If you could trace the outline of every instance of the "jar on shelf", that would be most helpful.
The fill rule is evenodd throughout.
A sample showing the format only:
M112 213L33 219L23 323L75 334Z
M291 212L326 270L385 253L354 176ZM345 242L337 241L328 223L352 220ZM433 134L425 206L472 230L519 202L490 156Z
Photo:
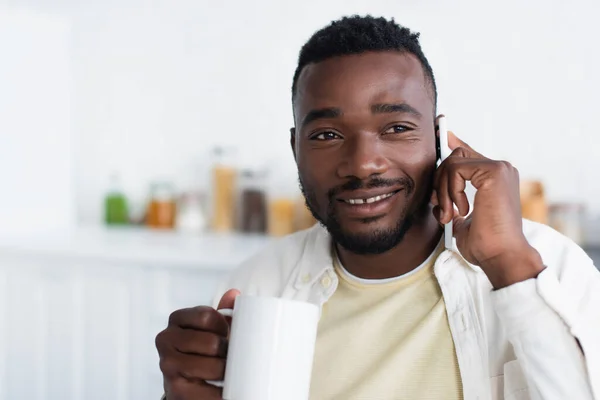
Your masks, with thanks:
M179 232L198 235L202 233L206 228L207 224L204 208L204 197L202 193L198 191L189 191L181 195L177 205L176 228Z
M544 224L548 224L548 208L543 183L539 181L523 180L520 185L520 198L522 213L522 217L530 220Z
M267 232L267 209L266 186L266 171L258 169L246 168L240 171L238 187L239 194L238 201L238 226L240 231L246 233L259 233L263 234Z
M283 170L273 170L273 175L270 180L267 205L268 227L268 234L272 236L284 236L295 232L296 228L296 219L297 201L299 193L297 175L295 176L290 172Z
M298 231L305 230L310 228L318 222L307 207L304 196L299 194L296 199L295 211L294 222L294 231Z
M152 228L167 229L173 229L175 225L176 213L176 201L174 187L168 182L155 182L151 185L150 192L150 199L146 219L146 225Z
M235 152L231 149L219 147L213 151L212 184L212 217L211 226L214 231L219 232L232 232L235 228L235 209L236 183L237 171L235 165Z

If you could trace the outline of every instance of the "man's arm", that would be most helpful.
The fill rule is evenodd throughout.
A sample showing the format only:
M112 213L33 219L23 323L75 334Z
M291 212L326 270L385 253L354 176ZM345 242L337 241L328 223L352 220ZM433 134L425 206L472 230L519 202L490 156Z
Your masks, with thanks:
M458 250L465 260L480 267L496 290L492 295L496 311L512 344L528 382L533 399L591 399L600 400L600 275L587 255L577 246L563 237L540 228L537 247L524 232L521 213L518 171L510 163L487 158L449 132L448 141L453 153L442 162L436 171L431 202L435 207L434 214L442 225L453 221L453 232ZM477 190L473 202L473 211L464 191L468 180Z
M593 399L600 400L600 274L589 257L574 244L569 243L558 266L544 270L535 278L516 283L491 293L496 312L514 349L526 379L532 399L575 399L582 400Z

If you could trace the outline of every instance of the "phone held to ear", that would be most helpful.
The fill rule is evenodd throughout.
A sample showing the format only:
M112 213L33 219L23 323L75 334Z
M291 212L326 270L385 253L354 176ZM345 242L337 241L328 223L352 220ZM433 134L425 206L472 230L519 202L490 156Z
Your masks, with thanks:
M446 120L445 116L441 116L438 121L439 131L439 135L438 139L440 160L442 162L451 154L451 150L448 144L448 133L446 125ZM451 220L449 223L445 224L444 231L444 241L446 249L452 249L452 241L453 225Z

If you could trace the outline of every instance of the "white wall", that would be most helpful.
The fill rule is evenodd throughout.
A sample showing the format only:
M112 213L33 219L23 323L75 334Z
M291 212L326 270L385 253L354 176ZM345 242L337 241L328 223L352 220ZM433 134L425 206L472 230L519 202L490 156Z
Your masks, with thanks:
M265 159L284 157L288 169L294 170L288 146L288 129L291 125L290 86L299 48L315 30L344 14L368 13L395 17L398 22L422 32L422 43L436 73L440 95L440 110L448 115L450 127L487 156L508 159L519 167L524 177L543 178L553 200L585 201L595 212L600 213L600 184L595 176L600 167L597 150L600 142L595 124L596 96L600 88L600 53L594 41L600 36L600 27L593 17L600 12L600 3L590 0L575 0L570 2L533 0L526 2L511 0L502 2L417 0L325 1L307 0L300 2L268 0L215 2L191 0L141 2L143 0L95 1L56 0L54 5L40 0L21 0L18 4L66 13L72 18L73 35L72 49L76 95L74 128L76 133L77 193L80 221L98 221L102 194L110 170L120 170L132 195L142 197L148 181L158 176L189 180L191 170L202 164L208 148L215 143L233 143Z
M68 22L64 17L43 15L27 12L16 12L0 7L0 235L66 228L75 222L75 207L71 136L71 102L70 35Z

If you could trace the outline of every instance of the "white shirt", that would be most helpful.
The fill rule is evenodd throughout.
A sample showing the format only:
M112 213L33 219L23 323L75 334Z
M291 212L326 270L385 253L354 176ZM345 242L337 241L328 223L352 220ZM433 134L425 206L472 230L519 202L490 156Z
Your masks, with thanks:
M547 267L538 277L495 291L481 269L466 262L458 252L446 250L435 261L434 272L442 290L458 360L465 400L534 400L567 399L577 400L600 399L600 274L584 251L571 241L548 227L524 220L524 232L530 244L537 249ZM310 302L322 306L335 291L338 283L331 255L331 238L324 228L316 226L310 229L281 239L245 263L224 282L217 293L215 304L227 289L236 288L245 294L280 297Z

